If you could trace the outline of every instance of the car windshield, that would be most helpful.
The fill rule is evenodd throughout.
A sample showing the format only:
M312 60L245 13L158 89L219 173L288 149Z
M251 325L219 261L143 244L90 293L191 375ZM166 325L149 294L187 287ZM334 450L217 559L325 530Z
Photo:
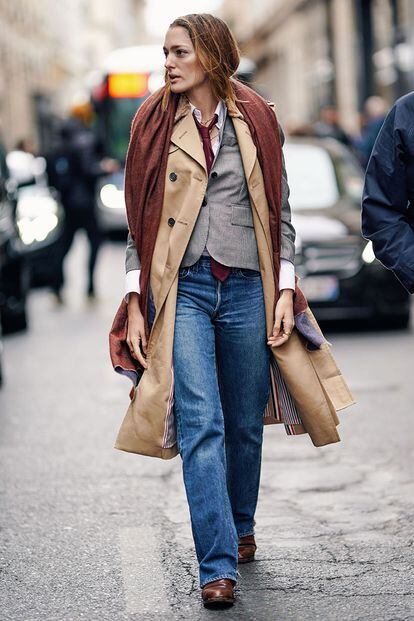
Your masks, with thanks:
M305 209L322 209L332 207L339 199L339 192L334 168L331 158L325 149L314 145L287 143L283 148L290 191L290 201L292 208L296 210Z

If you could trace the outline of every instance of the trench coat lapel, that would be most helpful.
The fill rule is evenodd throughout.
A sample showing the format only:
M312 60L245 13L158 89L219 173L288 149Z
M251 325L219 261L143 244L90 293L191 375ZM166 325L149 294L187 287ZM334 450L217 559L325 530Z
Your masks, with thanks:
M206 161L199 133L192 114L189 112L179 121L173 131L170 141L179 147L202 166L207 174Z
M187 113L178 122L172 133L171 142L182 149L203 167L207 173L205 157L200 138L195 122L191 113ZM238 116L232 116L233 122L238 141L243 163L244 170L247 182L252 181L254 186L259 182L250 179L257 157L257 150L254 144L250 131L246 122Z

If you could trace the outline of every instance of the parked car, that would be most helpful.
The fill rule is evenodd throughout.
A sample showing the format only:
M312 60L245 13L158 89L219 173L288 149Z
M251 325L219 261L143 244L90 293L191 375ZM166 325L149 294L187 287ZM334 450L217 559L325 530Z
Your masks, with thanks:
M26 328L27 323L26 306L26 299L29 288L29 270L28 261L22 252L22 243L16 226L14 209L7 192L5 182L0 179L0 315L3 333L12 332Z
M53 275L59 260L61 238L63 233L64 219L64 211L58 192L53 188L48 186L48 181L46 175L46 163L44 159L21 151L13 151L8 154L7 161L10 172L10 179L8 183L8 191L13 207L15 225L18 235L18 241L15 245L17 254L27 263L29 271L28 282L31 287L49 286L53 281Z
M59 194L52 188L45 186L31 185L19 189L17 193L16 202L15 218L21 244L21 254L28 257L30 272L30 287L46 287L53 282L54 273L59 263L59 256L61 252L61 241L64 224L64 211L59 198Z
M363 184L363 171L359 163L348 149L333 139L293 138L286 141L284 148L292 211L292 221L297 232L296 245L296 272L300 279L299 285L305 294L318 320L364 319L391 327L406 327L410 320L410 307L409 294L390 270L386 269L374 256L371 242L364 239L361 233L361 200Z

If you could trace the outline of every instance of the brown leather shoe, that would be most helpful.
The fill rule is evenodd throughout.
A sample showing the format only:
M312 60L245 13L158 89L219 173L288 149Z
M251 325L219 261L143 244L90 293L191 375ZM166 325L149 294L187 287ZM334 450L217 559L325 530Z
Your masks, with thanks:
M238 551L238 563L245 563L253 561L255 556L255 552L257 548L255 541L254 535L247 535L239 538Z
M227 607L232 606L235 600L234 589L234 583L231 579L223 578L205 584L202 590L202 599L205 607L218 608Z

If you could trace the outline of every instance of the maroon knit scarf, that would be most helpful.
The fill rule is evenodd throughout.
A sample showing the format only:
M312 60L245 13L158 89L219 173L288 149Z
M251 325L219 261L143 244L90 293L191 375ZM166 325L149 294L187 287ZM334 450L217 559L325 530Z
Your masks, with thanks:
M166 87L162 87L145 101L138 110L132 122L130 140L126 159L125 178L125 197L128 225L141 262L140 285L140 308L145 320L145 329L148 337L148 298L151 263L163 206L164 189L169 146L179 99L179 95L171 94L166 111L161 110L161 102ZM273 263L276 292L274 307L277 301L280 262L279 258L281 235L281 190L282 154L278 124L274 112L263 98L253 90L235 79L231 79L237 105L250 130L264 178L265 190L269 208L269 218L273 249ZM113 365L129 369L139 369L138 362L131 357L126 343L127 323L127 304L123 299L115 317L110 334L110 352ZM296 284L295 314L305 309L308 303Z

